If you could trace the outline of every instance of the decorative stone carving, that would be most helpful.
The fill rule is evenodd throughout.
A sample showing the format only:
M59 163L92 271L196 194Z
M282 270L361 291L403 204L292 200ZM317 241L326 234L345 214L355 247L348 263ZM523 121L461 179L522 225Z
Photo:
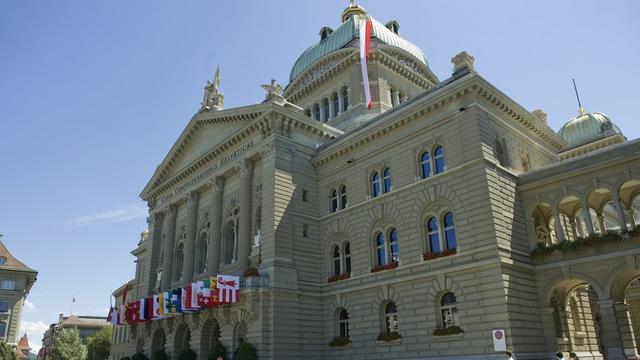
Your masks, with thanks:
M224 181L221 177L217 176L216 176L211 179L208 182L209 185L213 191L222 191L224 186Z
M251 175L252 171L252 167L248 160L245 159L240 161L235 165L235 169L239 172L240 176L247 176Z
M275 79L271 79L271 83L269 84L264 84L260 85L262 89L264 89L266 92L265 98L264 102L266 102L277 99L283 99L283 88L280 84L279 85Z
M540 109L535 109L537 110L532 111L532 115L534 115L537 119L546 124L547 124L547 115L544 111Z
M213 82L208 81L204 89L204 93L203 100L201 104L201 111L209 111L222 110L224 103L224 95L220 92L219 88L221 79L220 71L219 67L218 67L214 76Z
M474 57L469 54L464 50L453 57L451 60L454 66L453 72L454 74L460 71L465 69L474 70Z

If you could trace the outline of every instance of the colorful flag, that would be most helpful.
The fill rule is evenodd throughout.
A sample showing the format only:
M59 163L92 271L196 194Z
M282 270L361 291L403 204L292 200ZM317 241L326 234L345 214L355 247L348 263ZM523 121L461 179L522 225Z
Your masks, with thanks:
M239 276L219 275L217 277L217 281L218 297L217 301L220 303L236 303L239 298Z
M172 309L176 314L183 313L182 304L182 288L179 288L172 291Z
M107 321L114 325L117 325L118 323L118 313L115 307L110 307L110 310L107 319Z
M361 66L362 78L364 89L366 109L371 108L371 96L368 76L367 65L367 60L369 55L371 35L372 33L372 23L371 19L367 18L362 18L359 23L359 36L360 54Z
M136 323L140 321L140 303L139 301L135 301L127 305L127 307L126 318L128 323Z
M190 308L194 310L195 310L199 309L198 298L198 296L199 282L195 282L191 284L191 290L188 294L189 299L190 303Z

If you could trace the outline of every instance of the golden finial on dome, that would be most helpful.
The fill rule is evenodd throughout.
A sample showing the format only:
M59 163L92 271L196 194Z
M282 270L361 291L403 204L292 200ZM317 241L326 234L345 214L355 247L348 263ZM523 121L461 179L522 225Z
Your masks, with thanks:
M342 16L342 21L343 23L347 21L350 17L355 15L360 16L366 16L367 14L366 10L360 6L356 4L356 0L350 0L350 5L343 11Z

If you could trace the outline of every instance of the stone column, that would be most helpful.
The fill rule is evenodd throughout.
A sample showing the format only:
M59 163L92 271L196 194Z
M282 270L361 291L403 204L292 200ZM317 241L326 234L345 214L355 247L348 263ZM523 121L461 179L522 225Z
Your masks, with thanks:
M535 228L535 218L531 217L527 217L526 221L528 236L530 244L530 248L535 247L538 242L538 240Z
M236 167L240 174L240 197L239 220L239 225L238 238L239 242L238 247L238 260L242 269L246 268L248 264L248 258L250 254L251 246L251 208L252 186L252 165L250 161L244 160L239 163Z
M600 309L602 332L602 336L601 341L604 347L605 355L608 360L627 360L622 346L621 334L618 327L613 300L609 299L597 301Z
M544 342L546 347L545 350L547 352L551 355L554 354L558 347L557 340L556 327L554 323L553 316L554 307L550 306L541 308L540 307L540 312L543 328L544 337L545 341Z
M600 234L602 235L606 234L606 228L604 220L604 216L602 214L598 214L597 216L599 228L600 228Z
M399 91L394 89L393 94L392 92L394 106L396 106L400 104Z
M166 235L164 247L164 251L163 266L161 280L161 290L163 291L169 289L171 283L172 277L173 252L174 248L177 209L174 205L170 205L169 208L165 226Z
M627 225L624 213L624 208L617 192L612 193L612 194L614 206L616 210L618 216L618 220L620 224L620 228L622 233L626 233L628 232Z
M572 347L571 333L569 328L568 317L567 313L565 309L558 306L558 317L560 321L560 325L562 333L561 341L558 344L558 349L561 351L570 351Z
M636 342L633 327L631 320L630 308L628 304L622 303L614 303L614 307L616 318L624 352L627 359L636 359L638 356Z
M159 270L161 247L162 229L165 217L165 212L159 211L148 217L147 220L149 227L149 239L151 242L151 254L149 262L149 281L147 285L147 290L146 295L151 294L156 287L157 283L157 274Z
M223 190L224 182L222 178L218 177L214 177L209 183L213 194L212 217L212 228L210 234L210 239L211 243L208 247L207 262L207 270L209 275L216 276L219 267L221 255L222 223Z
M556 236L559 243L561 243L565 241L566 240L561 220L560 214L556 211L554 211L552 215L553 215L555 222L555 226Z
M338 91L338 102L339 114L342 114L344 111L344 105L341 90L340 88Z
M589 235L594 235L594 231L593 224L590 212L589 207L586 203L582 206L583 218L584 218L587 229Z
M632 207L627 209L626 208L625 212L627 216L627 219L630 224L631 231L636 229L636 227L634 215L634 211Z
M576 225L576 221L575 217L570 219L570 225L573 238L573 240L576 240L578 236L577 233Z
M198 211L199 195L198 193L194 191L188 195L186 199L187 213L186 238L184 250L184 257L181 281L190 282L193 277L194 271L195 255L196 247Z

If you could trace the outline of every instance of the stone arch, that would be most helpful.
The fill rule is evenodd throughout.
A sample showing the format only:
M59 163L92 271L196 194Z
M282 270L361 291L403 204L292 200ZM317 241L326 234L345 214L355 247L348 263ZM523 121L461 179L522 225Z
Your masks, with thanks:
M594 278L587 274L572 272L570 277L563 274L559 274L548 280L539 295L540 303L544 306L551 306L550 302L556 289L562 287L568 290L585 283L589 285L595 292L599 299L603 299L608 297L601 284Z
M221 331L220 325L216 319L212 318L208 318L208 319L204 321L202 327L200 344L201 344L200 354L203 356L207 356L216 344L220 343Z
M145 340L143 336L139 336L136 343L136 353L144 353L145 351Z
M163 328L159 327L157 327L153 333L151 347L151 351L152 355L161 350L165 350L166 342L166 334Z
M188 348L191 348L191 332L189 327L186 323L182 323L177 327L175 331L174 344L174 355L179 356L182 351Z
M378 317L380 322L379 329L385 329L385 308L387 304L391 302L395 303L396 307L398 311L398 318L400 319L402 311L403 306L402 297L396 294L396 290L392 287L388 285L384 285L377 288L376 296L373 298L374 308L377 309ZM402 331L402 326L400 320L398 320L399 326L400 331Z
M335 237L339 234L343 234L346 239L352 239L355 233L352 228L350 223L344 218L340 218L336 217L336 218L326 225L327 230L326 233L326 240L329 241Z
M635 267L627 266L614 272L607 280L605 284L605 289L607 289L612 300L619 302L624 302L624 295L626 290L630 283L639 278L640 278L640 267Z

